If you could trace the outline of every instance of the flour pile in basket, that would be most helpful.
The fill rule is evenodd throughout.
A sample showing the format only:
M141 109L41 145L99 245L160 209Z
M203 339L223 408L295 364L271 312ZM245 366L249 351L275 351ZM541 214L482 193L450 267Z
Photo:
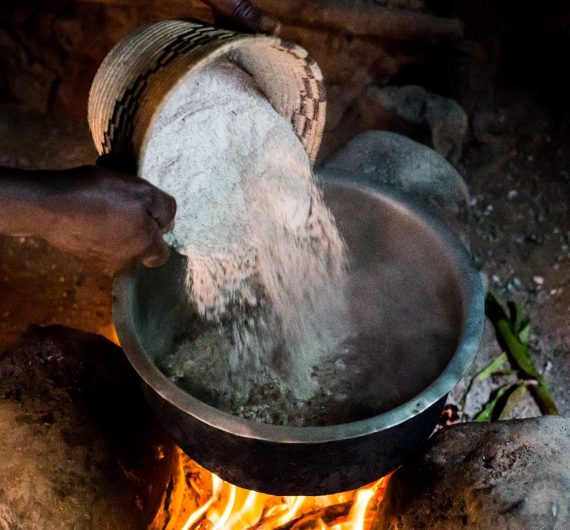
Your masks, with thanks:
M158 362L166 374L197 397L232 412L263 421L271 421L271 406L277 410L283 401L308 401L319 390L312 371L346 338L345 265L344 247L331 214L325 206L312 174L310 162L289 121L279 115L256 86L252 77L227 60L203 68L175 88L153 125L138 173L175 197L179 208L169 242L188 259L187 290L195 304L202 323L182 340L179 349Z

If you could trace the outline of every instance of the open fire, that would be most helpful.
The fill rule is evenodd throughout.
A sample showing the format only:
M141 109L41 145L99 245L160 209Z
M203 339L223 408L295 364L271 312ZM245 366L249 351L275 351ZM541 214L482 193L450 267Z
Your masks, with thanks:
M204 469L191 459L180 453L179 463L174 488L166 494L171 496L168 520L164 520L164 514L150 527L168 530L369 530L375 514L382 500L388 483L389 475L358 490L330 495L314 497L294 496L273 496L243 489L230 484Z

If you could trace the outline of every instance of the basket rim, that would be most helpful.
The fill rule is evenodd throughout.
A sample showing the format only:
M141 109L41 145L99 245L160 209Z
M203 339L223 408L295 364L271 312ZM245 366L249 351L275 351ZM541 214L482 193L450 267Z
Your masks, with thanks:
M283 66L282 70L287 74L297 76L299 88L304 82L301 63L305 63L305 70L316 83L317 98L313 98L313 116L309 117L301 113L308 99L312 98L307 89L300 89L290 113L279 112L267 92L260 88L277 112L288 119L312 162L316 159L322 139L326 120L326 96L322 73L317 63L302 46L274 36L259 34L246 34L220 30L204 24L181 20L164 20L154 23L141 25L115 44L101 64L92 82L88 105L88 122L95 146L100 155L113 155L112 148L106 144L115 110L118 103L128 92L130 85L140 73L140 69L126 69L129 73L122 79L124 84L114 95L111 90L106 95L100 85L106 82L112 82L112 73L117 70L121 62L121 55L116 53L119 47L127 45L130 38L135 49L144 38L145 32L155 32L162 27L172 26L174 34L194 29L207 28L218 33L196 47L176 55L180 57L194 50L198 52L194 61L180 70L180 76L161 94L144 126L144 130L128 133L127 138L134 150L130 154L127 145L119 145L117 157L130 159L129 163L137 167L140 154L146 149L153 126L172 92L190 75L225 56L239 67L246 68L228 56L233 52L237 52L245 46L252 48L269 48L294 56L299 63L299 67ZM297 128L295 120L302 118L304 124L310 120L312 125ZM252 71L247 71L253 78L259 80L259 75ZM116 130L122 131L122 123ZM133 139L138 135L135 147ZM281 68L278 62L276 67ZM139 94L136 99L141 99Z

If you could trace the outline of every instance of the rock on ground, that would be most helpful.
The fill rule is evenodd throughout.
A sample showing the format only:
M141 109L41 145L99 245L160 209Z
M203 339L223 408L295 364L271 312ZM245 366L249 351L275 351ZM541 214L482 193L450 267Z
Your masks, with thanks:
M358 113L361 123L365 128L387 130L404 134L431 147L454 165L458 162L462 153L468 129L468 119L466 113L456 101L427 91L421 86L403 86L369 87L365 94L359 101Z
M321 171L325 173L337 173L353 180L361 179L390 187L415 197L439 214L449 226L466 238L468 226L468 215L469 193L464 180L445 158L433 150L402 135L383 131L368 131L357 136L325 163Z
M415 529L450 530L458 528L497 529L543 529L562 530L567 528L570 515L570 419L550 416L527 419L490 423L464 423L445 429L435 436L425 453L396 472L391 479L384 499L373 526L373 530L411 528Z
M19 344L0 355L0 489L0 530L47 530L69 528L77 530L136 530L147 527L161 507L177 453L173 446L154 425L146 408L137 380L119 348L102 337L58 326L44 328L35 327L29 330Z

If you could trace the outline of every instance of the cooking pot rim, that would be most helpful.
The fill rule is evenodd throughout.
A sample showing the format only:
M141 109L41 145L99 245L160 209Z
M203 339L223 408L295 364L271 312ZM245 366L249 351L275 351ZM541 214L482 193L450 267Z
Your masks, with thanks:
M431 384L412 399L392 409L366 419L335 425L298 427L263 424L237 417L206 404L180 388L166 377L146 353L135 330L133 312L129 309L133 304L135 275L138 265L134 265L116 274L113 283L113 319L120 342L128 359L143 382L165 402L197 420L229 434L268 442L298 444L331 442L367 436L396 426L423 412L451 391L467 371L477 352L482 335L484 320L484 291L481 280L469 254L457 236L438 219L414 200L395 191L376 184L328 176L324 180L327 185L355 189L375 196L393 208L404 209L407 215L427 225L443 242L457 268L465 318L459 343L447 366Z

